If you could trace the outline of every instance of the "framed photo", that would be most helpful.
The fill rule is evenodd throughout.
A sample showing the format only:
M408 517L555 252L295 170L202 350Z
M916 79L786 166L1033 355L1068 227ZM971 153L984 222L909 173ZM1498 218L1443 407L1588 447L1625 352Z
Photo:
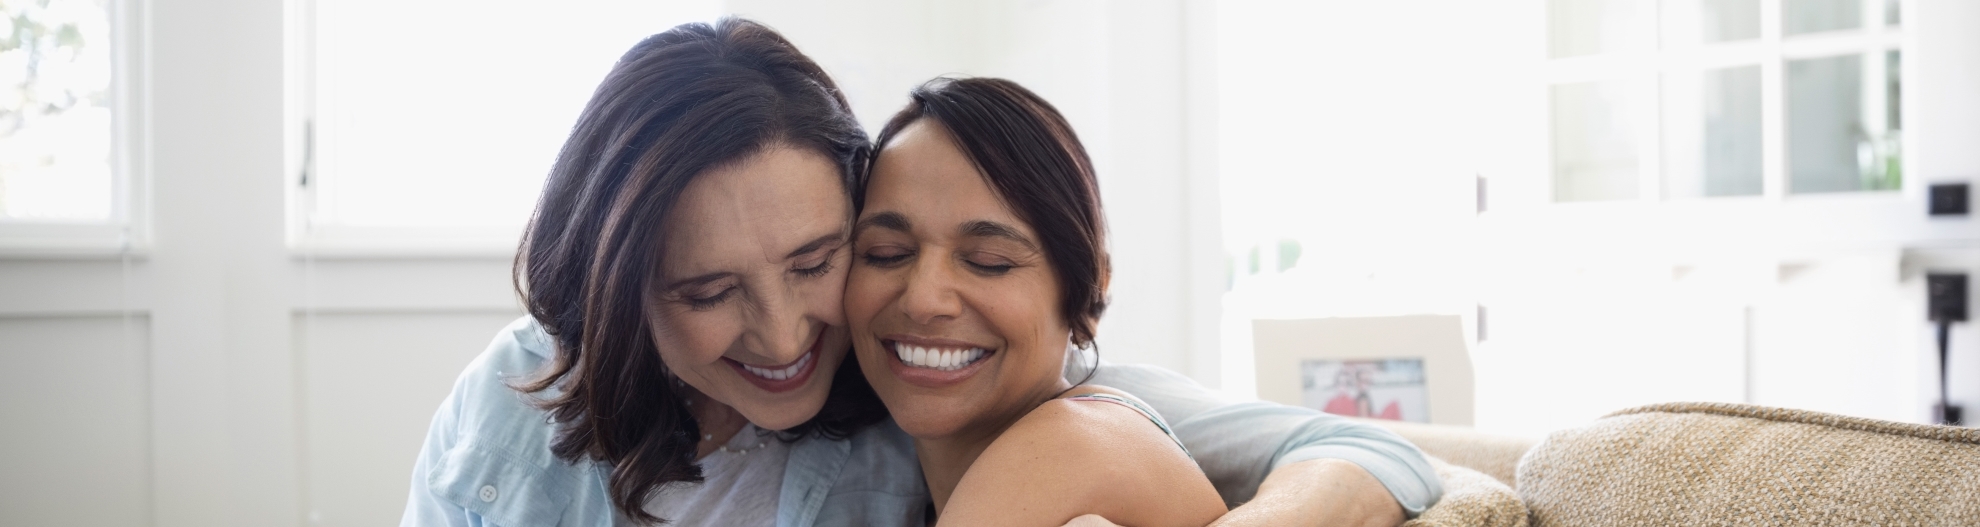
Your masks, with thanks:
M1424 360L1420 357L1362 360L1305 359L1300 362L1302 405L1337 415L1423 423L1429 423L1428 396L1424 373Z
M1473 391L1472 370L1460 317L1447 315L1402 316L1253 321L1260 398L1347 416L1425 423L1471 426L1473 419Z

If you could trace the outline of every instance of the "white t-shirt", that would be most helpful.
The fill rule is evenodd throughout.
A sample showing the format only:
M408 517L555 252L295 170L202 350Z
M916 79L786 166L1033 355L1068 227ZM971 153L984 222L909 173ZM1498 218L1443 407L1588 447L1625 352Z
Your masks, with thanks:
M699 460L705 480L698 484L674 484L664 488L645 504L644 509L649 513L668 520L670 526L696 526L707 525L771 527L775 525L780 491L790 450L789 444L778 439L775 434L760 430L752 424L746 424L724 447Z

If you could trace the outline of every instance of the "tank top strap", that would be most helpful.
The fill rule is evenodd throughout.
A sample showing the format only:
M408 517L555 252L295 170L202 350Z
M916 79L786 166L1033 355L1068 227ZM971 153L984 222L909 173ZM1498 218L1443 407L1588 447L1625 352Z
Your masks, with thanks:
M1095 392L1070 396L1063 399L1073 401L1096 401L1112 403L1127 407L1141 414L1163 431L1186 455L1190 455L1188 449L1165 421L1155 412L1137 400L1112 394Z

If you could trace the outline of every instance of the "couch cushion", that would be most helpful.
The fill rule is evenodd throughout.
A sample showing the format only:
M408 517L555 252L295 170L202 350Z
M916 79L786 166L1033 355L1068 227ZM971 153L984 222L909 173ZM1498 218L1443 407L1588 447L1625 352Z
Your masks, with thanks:
M1584 427L1553 433L1523 458L1518 469L1518 490L1537 527L1566 525L1980 525L1980 430L1891 422L1804 411L1718 403L1672 403L1620 411Z
M1446 462L1433 456L1428 459L1438 475L1444 491L1439 501L1417 517L1404 524L1404 527L1527 527L1528 512L1512 489L1497 479L1475 470Z

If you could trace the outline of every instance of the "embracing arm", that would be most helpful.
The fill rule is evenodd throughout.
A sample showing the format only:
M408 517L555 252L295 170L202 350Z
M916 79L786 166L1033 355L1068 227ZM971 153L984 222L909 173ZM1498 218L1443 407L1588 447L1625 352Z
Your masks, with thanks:
M1153 367L1104 365L1092 381L1139 395L1169 421L1228 504L1236 507L1216 525L1395 525L1433 505L1443 491L1424 455L1401 437L1384 429L1311 410L1265 402L1231 402L1222 400L1183 375Z
M1306 525L1333 527L1382 527L1399 525L1405 521L1404 511L1381 483L1358 465L1340 459L1315 459L1288 464L1272 471L1260 486L1256 497L1218 520L1213 527L1228 527L1263 525L1295 525L1296 519L1304 519Z
M1096 514L1131 525L1206 525L1226 512L1215 490L1181 449L1140 413L1114 404L1055 400L1040 406L1006 431L977 458L942 509L938 523L944 527L979 525L1025 525L1058 526L1082 514Z

